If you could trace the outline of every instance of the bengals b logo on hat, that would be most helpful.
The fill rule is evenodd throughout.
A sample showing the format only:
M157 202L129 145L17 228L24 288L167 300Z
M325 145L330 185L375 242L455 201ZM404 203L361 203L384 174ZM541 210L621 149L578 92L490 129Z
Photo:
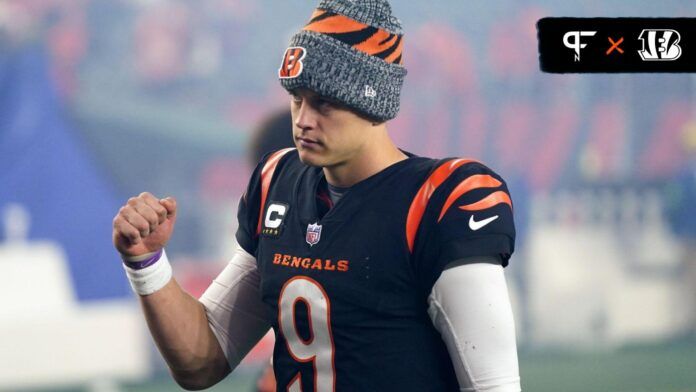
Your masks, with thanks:
M303 65L302 61L306 54L306 49L302 47L297 46L293 47L289 47L285 53L280 67L278 73L280 79L289 79L298 77L303 72Z

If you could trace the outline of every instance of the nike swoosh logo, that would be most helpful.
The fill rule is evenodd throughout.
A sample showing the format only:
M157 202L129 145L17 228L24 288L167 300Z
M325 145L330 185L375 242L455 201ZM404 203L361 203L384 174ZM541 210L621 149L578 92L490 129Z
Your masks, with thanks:
M474 218L473 214L470 218L469 223L469 227L474 231L478 230L495 220L500 216L496 215L492 217L478 221L473 220L475 219Z

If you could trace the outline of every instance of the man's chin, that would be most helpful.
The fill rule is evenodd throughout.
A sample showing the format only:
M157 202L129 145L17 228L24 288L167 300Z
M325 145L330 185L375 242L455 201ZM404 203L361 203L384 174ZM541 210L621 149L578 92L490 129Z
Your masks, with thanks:
M310 166L321 167L325 166L325 164L321 158L316 156L317 155L310 152L299 150L299 158L303 164Z

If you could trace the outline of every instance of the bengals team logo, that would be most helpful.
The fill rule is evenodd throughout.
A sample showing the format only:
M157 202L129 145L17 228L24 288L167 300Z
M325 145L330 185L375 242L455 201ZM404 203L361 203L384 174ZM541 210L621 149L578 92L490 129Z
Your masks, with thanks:
M281 79L297 78L302 73L303 69L303 65L302 61L306 55L306 49L302 47L289 47L285 52L281 66L278 72Z
M682 53L682 50L679 44L681 38L680 34L676 30L668 29L644 29L641 33L638 38L642 41L643 49L638 52L643 61L673 61L679 59Z

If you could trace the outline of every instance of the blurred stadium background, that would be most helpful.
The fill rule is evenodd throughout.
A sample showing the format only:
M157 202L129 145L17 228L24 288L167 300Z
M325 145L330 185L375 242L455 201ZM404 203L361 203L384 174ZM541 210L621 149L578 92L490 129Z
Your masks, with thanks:
M110 241L112 216L128 197L144 191L177 197L181 208L177 228L168 250L180 283L195 296L201 293L231 255L237 202L251 169L246 150L253 128L269 114L287 107L287 97L275 77L287 39L309 17L315 1L225 0L0 0L0 355L0 391L178 391L154 347ZM608 2L604 1L492 0L486 2L393 0L393 7L406 28L405 64L408 70L400 117L389 126L400 147L420 155L478 157L509 181L515 208L519 246L507 271L516 316L523 386L526 391L696 391L696 76L683 74L548 75L538 71L535 23L542 16L696 16L694 0ZM212 390L250 391L273 346L266 338L237 372Z

